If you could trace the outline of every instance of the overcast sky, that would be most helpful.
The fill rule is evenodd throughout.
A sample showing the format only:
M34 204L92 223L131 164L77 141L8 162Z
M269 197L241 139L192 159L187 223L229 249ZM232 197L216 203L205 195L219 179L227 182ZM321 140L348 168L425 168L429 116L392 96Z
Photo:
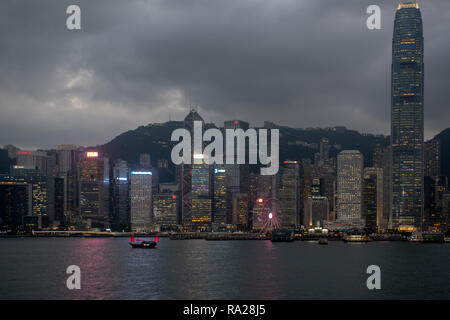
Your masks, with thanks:
M224 120L238 118L257 126L265 120L294 127L324 127L342 125L365 132L390 134L390 72L393 20L398 1L388 0L88 0L81 1L45 0L0 0L0 145L12 144L25 148L50 148L62 144L92 145L105 143L122 132L150 123L168 121L170 112L172 120L182 120L187 113L190 105L198 105L200 113L206 121L222 125ZM425 136L430 137L450 126L450 105L448 95L450 84L450 1L446 0L419 1L424 21L425 47ZM382 10L382 30L367 30L366 25L366 10L369 4L378 4ZM81 6L81 31L66 30L66 9L71 3Z

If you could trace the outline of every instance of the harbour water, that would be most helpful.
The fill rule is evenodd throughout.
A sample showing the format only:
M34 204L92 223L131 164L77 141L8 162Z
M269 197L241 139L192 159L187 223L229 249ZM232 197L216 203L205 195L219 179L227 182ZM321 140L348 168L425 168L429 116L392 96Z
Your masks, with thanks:
M345 243L340 241L332 241L326 246L320 245L315 241L298 241L287 243L274 243L264 240L230 241L180 240L161 239L156 249L131 249L126 238L13 238L0 240L0 299L446 299L450 298L450 244L427 244L400 242ZM66 270L69 265L78 265L81 270L81 290L69 290L66 286L67 275ZM366 281L369 276L366 272L368 265L378 265L381 269L381 290L367 290Z

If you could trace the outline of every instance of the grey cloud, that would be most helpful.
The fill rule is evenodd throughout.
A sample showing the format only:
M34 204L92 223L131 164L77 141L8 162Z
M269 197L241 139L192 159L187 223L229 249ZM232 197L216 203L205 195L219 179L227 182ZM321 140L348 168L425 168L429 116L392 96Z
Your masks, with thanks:
M167 121L170 112L173 119L183 119L189 104L199 105L205 119L221 125L225 119L237 118L260 124L265 120L295 127L306 127L343 125L366 132L389 134L391 37L396 1L323 0L204 0L58 1L54 0L24 1L3 0L0 5L0 144L12 143L24 147L52 147L62 143L89 145L103 143L124 131L152 122ZM425 131L429 137L450 125L446 93L448 85L450 42L448 36L450 24L450 3L446 0L437 0L421 3L425 29L426 79ZM80 5L82 12L82 31L68 31L65 27L65 8L72 3ZM378 4L382 9L382 30L370 31L365 28L366 9L369 4Z

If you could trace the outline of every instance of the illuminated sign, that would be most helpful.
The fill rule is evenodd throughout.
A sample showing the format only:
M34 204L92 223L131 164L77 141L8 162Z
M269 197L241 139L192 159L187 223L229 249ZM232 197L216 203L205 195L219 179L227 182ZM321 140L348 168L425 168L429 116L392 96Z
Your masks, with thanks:
M117 180L123 181L127 181L127 178L125 177L118 177Z
M202 154L194 154L193 157L195 159L203 159L204 157L204 155Z
M18 154L23 155L30 155L33 153L30 151L19 151Z
M282 163L287 164L296 164L299 162L295 161L285 161Z
M172 195L172 199L176 199L178 197L176 195Z
M16 169L23 169L24 167L25 166L14 165L13 168Z
M93 157L98 157L98 152L88 152L87 151L86 156L90 158Z
M214 173L223 173L227 171L224 169L219 169L215 168L214 171Z
M239 121L234 121L234 124L239 124Z
M131 174L134 175L152 175L152 172L148 171L132 171Z

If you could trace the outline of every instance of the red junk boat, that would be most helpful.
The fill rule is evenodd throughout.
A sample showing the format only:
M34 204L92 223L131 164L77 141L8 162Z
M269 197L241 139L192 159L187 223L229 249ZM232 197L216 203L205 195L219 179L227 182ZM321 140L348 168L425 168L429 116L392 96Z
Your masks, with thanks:
M130 238L130 244L132 247L133 248L155 248L157 244L158 240L159 242L158 236L155 237L155 241L141 240L135 241L133 234Z

